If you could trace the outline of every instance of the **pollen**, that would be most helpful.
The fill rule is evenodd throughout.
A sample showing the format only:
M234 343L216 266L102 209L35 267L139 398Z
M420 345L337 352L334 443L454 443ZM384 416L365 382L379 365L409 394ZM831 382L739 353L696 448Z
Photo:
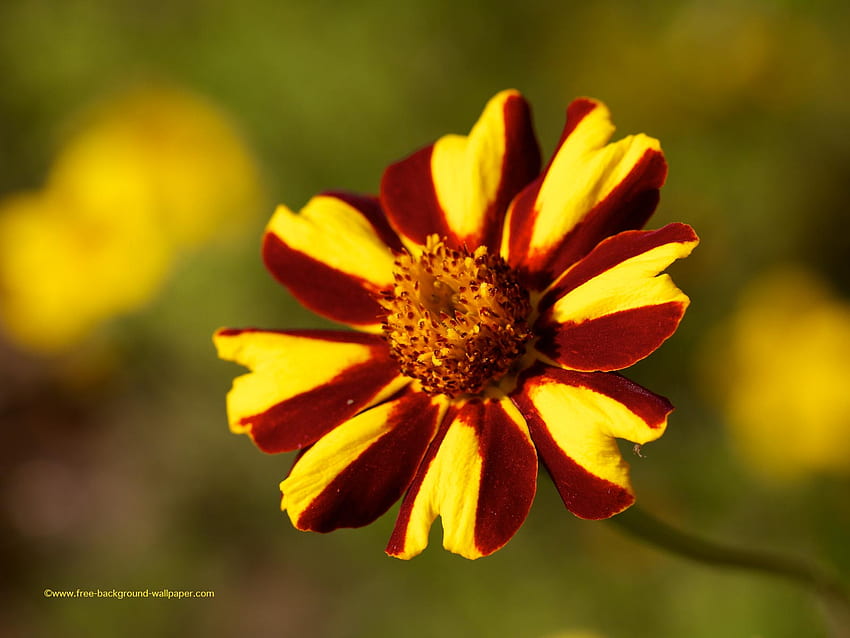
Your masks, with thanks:
M523 353L525 344L532 336L527 324L530 307L528 293L517 281L511 269L499 255L491 254L482 246L471 252L449 248L435 234L428 238L423 252L417 257L405 251L395 259L393 289L382 293L381 303L386 313L383 324L384 336L403 374L420 381L423 390L428 393L452 396L478 393L504 376Z

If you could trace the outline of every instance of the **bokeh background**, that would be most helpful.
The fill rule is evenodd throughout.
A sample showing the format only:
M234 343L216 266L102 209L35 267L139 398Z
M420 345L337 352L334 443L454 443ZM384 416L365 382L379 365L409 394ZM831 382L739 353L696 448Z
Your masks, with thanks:
M295 531L278 509L278 486L293 457L264 455L227 430L223 398L239 367L216 360L209 336L217 326L307 327L324 325L292 301L261 267L259 237L276 202L298 208L321 189L376 192L383 167L447 132L466 133L491 94L517 87L531 100L544 153L555 147L569 99L588 94L609 104L621 135L643 131L661 140L671 168L652 227L679 220L695 226L703 242L693 256L670 269L693 303L678 334L628 374L678 406L666 436L629 460L642 507L698 535L800 556L850 574L850 408L847 397L850 354L850 134L850 5L836 0L593 2L432 1L428 2L223 0L6 0L0 4L0 513L0 622L5 636L295 636L678 637L830 635L818 600L795 584L690 563L634 541L609 523L579 521L566 512L544 474L529 519L511 543L492 556L472 563L441 550L438 524L426 553L407 563L383 555L395 510L368 528L315 536ZM43 598L43 589L212 589L216 597L197 600L60 600Z

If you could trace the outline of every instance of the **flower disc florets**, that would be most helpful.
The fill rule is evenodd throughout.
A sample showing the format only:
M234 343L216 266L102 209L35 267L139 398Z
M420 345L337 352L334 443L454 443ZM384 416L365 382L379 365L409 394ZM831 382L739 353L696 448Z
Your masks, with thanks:
M524 345L531 336L527 323L530 307L528 294L517 282L510 268L500 256L490 253L482 245L473 252L450 249L434 235L429 238L423 251L417 258L405 251L395 261L393 290L384 293L382 303L386 311L383 331L403 374L419 380L425 393L453 396L479 393L490 383L501 378L524 351Z

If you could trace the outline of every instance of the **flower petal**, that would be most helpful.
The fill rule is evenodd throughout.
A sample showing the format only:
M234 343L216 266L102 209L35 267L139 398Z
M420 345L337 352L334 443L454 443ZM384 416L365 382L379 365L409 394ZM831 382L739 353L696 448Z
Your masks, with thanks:
M512 398L525 418L540 457L550 473L567 508L578 517L589 519L607 518L625 509L634 502L627 465L620 454L615 438L623 438L642 444L659 438L665 430L668 415L673 409L669 401L614 373L582 373L536 364L523 377Z
M400 250L401 244L387 223L375 198L338 193L326 193L312 198L298 215L283 206L278 207L267 228L263 243L263 258L268 269L302 304L319 314L363 330L379 331L377 318L381 312L376 296L378 292L391 287L394 257L391 249Z
M308 446L332 429L355 414L395 393L411 380L399 375L397 368L390 359L387 346L380 337L351 332L317 331L272 332L253 329L242 330L223 329L213 337L220 357L248 367L253 371L235 379L227 398L228 418L232 432L248 434L261 449L267 452L284 452Z
M424 245L427 236L434 233L446 238L450 247L459 248L465 244L471 249L483 245L493 250L498 249L505 212L512 198L538 174L540 166L539 148L533 131L529 106L517 91L502 91L490 100L468 136L449 135L386 169L381 186L381 201L393 226L413 246Z
M386 511L407 489L437 429L445 408L445 399L431 397L423 393L410 391L397 398L360 413L324 436L298 459L287 478L280 485L282 495L281 508L287 511L294 526L302 530L326 532L342 527L358 527L369 524Z
M579 370L618 370L629 366L654 351L666 339L674 333L689 303L688 297L676 287L668 275L658 275L676 259L686 257L698 243L698 237L688 225L675 223L654 231L627 231L606 239L588 255L560 277L541 299L540 306L543 310L534 330L542 336L535 346L546 358L564 367Z
M507 217L501 252L508 262L519 271L523 284L539 291L573 263L585 255L604 238L625 230L641 228L654 211L658 201L658 190L666 179L667 167L658 141L642 134L627 137L615 143L605 145L615 131L608 110L601 102L583 98L569 104L564 132L557 150L543 175L514 200Z
M472 559L487 555L501 548L515 533L527 517L536 489L537 458L524 420L508 399L496 400L473 400L458 408L454 408L444 422L402 504L396 525L386 550L389 555L408 559L421 552L427 545L430 527L438 514L443 518L444 548Z

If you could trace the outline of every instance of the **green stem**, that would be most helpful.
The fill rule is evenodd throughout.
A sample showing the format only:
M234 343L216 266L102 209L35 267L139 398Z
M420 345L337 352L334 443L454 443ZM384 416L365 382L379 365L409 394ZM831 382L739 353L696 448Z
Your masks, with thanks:
M801 560L764 551L742 549L728 546L692 536L633 506L628 510L614 517L610 521L629 533L662 549L696 561L716 566L754 570L788 579L811 588L820 595L836 630L835 636L847 636L847 629L850 625L850 598L844 584L835 576Z

